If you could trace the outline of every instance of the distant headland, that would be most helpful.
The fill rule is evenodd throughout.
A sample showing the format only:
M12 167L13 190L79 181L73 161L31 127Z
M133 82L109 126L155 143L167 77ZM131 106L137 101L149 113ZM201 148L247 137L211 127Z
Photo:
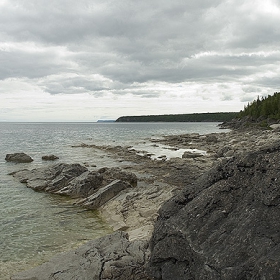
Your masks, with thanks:
M98 123L111 123L117 121L115 120L103 120L101 119L96 122Z
M239 112L219 112L217 113L204 113L182 114L178 114L158 115L154 115L132 116L124 116L120 117L115 121L118 122L224 122L232 120L233 118L237 117L238 113Z

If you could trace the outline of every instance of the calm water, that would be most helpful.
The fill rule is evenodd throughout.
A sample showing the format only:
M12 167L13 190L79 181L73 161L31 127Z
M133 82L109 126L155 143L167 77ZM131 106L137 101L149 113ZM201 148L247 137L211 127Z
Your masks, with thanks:
M60 157L59 162L78 163L86 163L94 164L98 167L113 166L117 164L100 152L92 149L75 148L71 147L80 143L122 145L136 145L145 139L165 135L180 134L196 132L203 134L214 132L221 132L217 127L217 123L0 123L0 251L0 279L8 279L10 271L14 272L45 261L55 253L72 248L85 241L99 237L110 232L110 228L100 219L97 212L89 211L72 206L70 200L59 196L35 192L27 188L8 174L13 171L27 168L31 169L40 166L52 164L41 160L42 155L54 154ZM33 158L34 162L26 164L5 163L5 154L16 152L25 152Z

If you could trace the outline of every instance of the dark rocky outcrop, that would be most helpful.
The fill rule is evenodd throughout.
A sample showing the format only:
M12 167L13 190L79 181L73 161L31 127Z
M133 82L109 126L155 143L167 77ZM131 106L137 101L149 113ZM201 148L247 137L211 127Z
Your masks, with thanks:
M85 198L89 197L89 199L84 201L89 208L96 209L96 205L100 206L116 195L122 190L128 187L137 185L137 178L135 174L123 171L119 168L104 168L97 171L90 171L85 167L79 164L70 164L60 163L51 166L28 170L27 169L15 172L12 175L18 179L21 183L26 183L27 187L31 188L37 191L42 191L69 196L73 198ZM92 195L97 192L98 190L98 196L94 197ZM111 184L114 180L118 180L118 183Z
M269 117L262 116L258 117L247 116L240 118L233 118L232 120L226 121L219 125L222 128L228 128L236 130L248 130L267 129L271 129L271 125L275 124L279 124L279 120L269 118Z
M184 279L215 280L224 279L228 280L245 279L279 279L280 271L280 198L280 141L273 145L245 155L229 159L225 159L219 164L201 177L193 184L186 186L184 190L163 205L159 212L159 217L151 241L151 255L149 273L156 279L168 280L173 279L179 280Z
M46 156L42 156L42 160L51 161L53 161L59 159L59 157L54 155L44 155Z
M203 154L201 152L191 151L186 151L182 156L182 158L194 158L203 157Z
M33 159L28 155L24 153L15 153L13 154L7 154L5 158L5 160L9 162L24 163L28 163L33 161Z
M115 180L109 184L99 189L97 192L86 198L77 202L78 205L82 205L90 209L97 209L104 204L114 197L121 191L125 189L130 186L130 185L120 180Z
M151 279L146 276L145 268L145 264L148 257L147 242L143 241L136 241L130 242L128 239L128 235L122 232L116 232L116 233L91 241L75 250L61 254L56 256L48 262L40 266L28 271L22 272L10 278L13 280L50 280L48 279L65 280L74 279L81 280L85 280L89 279L96 280L106 279L111 280L128 280L126 279L136 280Z
M137 177L134 173L125 171L118 167L113 167L111 168L105 167L98 170L98 172L103 175L103 180L107 183L113 182L111 181L116 179L129 183L130 185L135 187L137 184Z
M91 195L99 189L103 182L103 176L99 173L95 171L87 171L85 172L84 172L80 175L74 178L68 185L56 192L58 194L68 195L74 198L81 197L86 197Z
M44 191L54 193L59 191L65 187L75 178L79 176L84 172L88 171L86 167L82 166L79 164L70 164L60 163L51 166L33 169L34 170L26 170L28 169L23 170L13 173L13 176L20 180L21 183L26 183L27 187L31 188L37 191Z

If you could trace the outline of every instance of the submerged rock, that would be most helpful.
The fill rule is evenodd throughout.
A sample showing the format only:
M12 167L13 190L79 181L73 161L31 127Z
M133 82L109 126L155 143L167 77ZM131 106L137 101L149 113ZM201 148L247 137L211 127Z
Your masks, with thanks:
M42 160L51 161L53 161L58 159L60 158L54 155L44 155L46 156L42 156Z
M155 279L170 280L197 279L214 280L225 279L229 280L242 279L279 279L280 271L280 188L279 184L280 178L279 172L280 168L280 141L273 145L245 155L229 159L225 159L218 165L200 178L193 184L189 185L181 192L163 205L159 212L159 217L151 241L150 275Z
M5 158L5 160L9 162L24 163L28 163L33 161L33 159L28 155L24 153L15 153L13 154L7 154Z
M110 235L91 241L75 250L58 255L50 260L49 262L28 271L22 272L17 275L11 277L12 280L47 280L51 279L64 280L74 279L81 280L87 280L91 279L96 280L104 279L113 280L124 280L131 279L138 280L149 279L145 271L145 265L149 252L147 248L147 242L141 241L136 241L130 242L128 239L128 235L122 232L117 232Z

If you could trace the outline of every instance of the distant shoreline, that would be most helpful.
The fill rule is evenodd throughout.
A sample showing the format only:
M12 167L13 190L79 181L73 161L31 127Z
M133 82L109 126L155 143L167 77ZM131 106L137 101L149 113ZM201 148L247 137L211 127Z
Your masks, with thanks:
M158 115L154 115L132 116L124 116L120 117L115 121L118 122L224 122L229 121L236 117L238 113L239 112L219 112L215 113L202 113L184 114L180 114Z

